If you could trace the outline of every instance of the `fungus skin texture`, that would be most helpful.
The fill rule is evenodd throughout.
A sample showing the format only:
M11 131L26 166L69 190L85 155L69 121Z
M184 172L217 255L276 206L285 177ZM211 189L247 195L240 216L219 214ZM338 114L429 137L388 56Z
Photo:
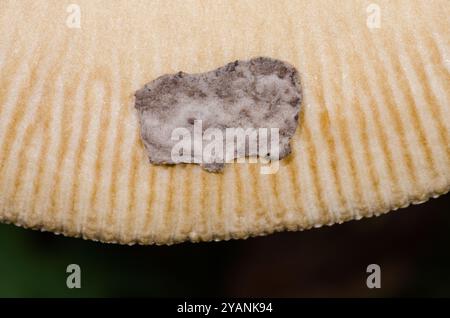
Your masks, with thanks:
M216 128L223 132L222 136L225 138L227 128L258 129L263 128L270 132L271 128L279 128L279 153L277 158L272 158L268 152L269 159L281 159L291 153L289 142L297 127L302 95L298 72L292 65L279 60L263 57L259 57L245 61L235 61L208 72L196 74L189 74L182 72L162 76L148 83L135 93L135 107L138 112L142 138L151 164L174 164L171 154L173 148L178 141L171 138L174 129L182 127L188 130L194 136L194 125L200 121L203 134L209 128ZM260 153L258 144L256 153L249 150L248 142L237 146L232 159L244 156L256 156ZM218 160L213 162L199 162L204 169L215 172L220 171L225 167L223 161ZM195 142L193 142L191 151L186 162L194 162ZM208 141L203 141L202 148L207 145Z

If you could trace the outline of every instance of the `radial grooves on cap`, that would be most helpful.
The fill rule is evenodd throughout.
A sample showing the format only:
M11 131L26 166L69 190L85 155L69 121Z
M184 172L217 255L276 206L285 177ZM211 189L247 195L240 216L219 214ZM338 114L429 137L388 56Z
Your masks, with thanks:
M48 101L49 94L42 94L42 91L47 92L46 80L55 76L56 68L51 69L51 63L56 63L52 60L57 57L58 51L46 57L43 53L47 47L44 47L39 53L39 57L36 61L39 63L39 67L33 69L30 76L28 89L19 91L18 100L26 100L25 105L17 105L13 111L11 122L6 127L6 134L5 138L6 144L3 151L5 160L2 166L4 170L1 172L3 177L1 181L5 181L4 186L4 193L12 198L12 202L20 202L19 209L10 217L17 219L21 218L21 211L29 209L36 197L27 193L34 184L37 167L30 166L27 154L38 153L42 143L42 137L37 140L37 136L42 130L43 111L39 112ZM53 40L53 42L47 44L50 46L61 43L63 39L60 37ZM36 223L31 212L27 216L30 223ZM28 180L23 180L24 175L28 175ZM25 196L30 199L24 200ZM36 141L32 145L31 141ZM51 80L48 82L55 82ZM32 111L25 111L28 109Z
M447 192L450 188L450 43L448 35L450 8L446 1L376 1L381 11L381 28L372 30L366 25L368 1L257 1L224 3L193 1L188 4L77 0L82 12L81 30L66 27L67 13L58 1L1 1L0 32L5 35L0 42L0 220L24 226L109 242L152 244L168 244L183 241L240 238L286 229L297 230L382 213ZM303 98L298 130L291 142L292 155L280 161L280 171L275 175L261 175L259 164L229 164L223 174L210 174L192 165L169 167L150 165L144 155L133 104L133 92L144 83L160 75L181 70L190 73L205 72L237 59L245 59L266 54L291 63L300 71ZM131 16L134 22L122 19Z
M58 67L54 73L55 77L51 81L47 80L47 82L55 82L55 94L49 94L49 100L45 104L47 113L50 108L50 115L43 118L38 118L38 120L44 123L44 128L42 139L43 145L40 150L39 157L37 162L38 168L37 174L33 183L34 189L32 196L36 198L30 207L31 215L33 215L43 223L47 223L51 230L59 230L57 223L53 219L54 212L53 208L50 204L50 198L47 193L48 189L54 187L54 180L57 172L54 168L54 162L56 161L57 153L60 147L62 132L62 124L61 120L63 116L64 102L64 94L70 95L70 92L65 92L65 85L62 74L66 74L70 68L70 64L66 63L73 55L73 43L69 43L63 59L59 60ZM65 80L69 81L73 80L70 76L66 76Z

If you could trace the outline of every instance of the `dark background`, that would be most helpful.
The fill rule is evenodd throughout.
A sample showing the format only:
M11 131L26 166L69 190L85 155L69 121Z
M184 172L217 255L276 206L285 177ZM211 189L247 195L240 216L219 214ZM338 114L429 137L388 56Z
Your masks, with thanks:
M0 296L7 297L164 296L206 296L339 297L416 296L450 297L450 196L446 195L420 205L412 206L378 217L300 232L287 232L245 240L203 243L185 243L172 246L125 246L104 244L19 228L12 225L0 224ZM82 289L68 289L66 285L66 266L72 262L81 266ZM381 268L381 289L370 289L366 288L367 266L373 263L379 264Z

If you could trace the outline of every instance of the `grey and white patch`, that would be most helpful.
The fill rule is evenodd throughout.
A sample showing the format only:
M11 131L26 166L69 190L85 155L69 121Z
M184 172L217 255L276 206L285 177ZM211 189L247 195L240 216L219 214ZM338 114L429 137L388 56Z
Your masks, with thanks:
M226 136L225 129L230 128L279 129L279 152L277 158L272 157L270 152L265 155L270 159L282 159L292 152L289 143L297 127L302 95L298 71L288 63L271 58L259 57L246 61L236 61L209 72L197 74L189 74L181 72L162 76L147 84L135 93L135 106L138 112L141 130L141 137L147 151L150 162L154 164L176 164L170 155L177 142L171 137L174 130L184 128L194 137L194 122L201 121L203 131L213 128L223 131L222 135ZM188 154L186 162L197 162L206 170L216 172L224 169L224 161L216 158L214 162L200 162L194 159L194 142ZM261 154L258 143L256 153L250 151L247 143L237 145L233 160L245 156L254 156ZM203 141L205 145L209 142Z

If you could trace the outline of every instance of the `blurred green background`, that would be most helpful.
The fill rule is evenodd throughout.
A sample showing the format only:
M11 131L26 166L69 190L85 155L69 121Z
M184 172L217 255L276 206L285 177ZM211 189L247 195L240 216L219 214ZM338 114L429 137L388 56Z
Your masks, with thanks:
M274 234L269 236L236 241L201 243L185 243L172 246L120 246L87 241L19 228L12 225L0 224L0 297L85 297L128 296L261 296L284 297L329 297L427 296L440 297L450 297L450 196L446 195L423 204L392 212L384 216L301 232L287 232ZM366 288L366 267L373 262L381 266L381 289L375 290ZM67 289L66 284L66 267L73 263L81 265L81 289Z

